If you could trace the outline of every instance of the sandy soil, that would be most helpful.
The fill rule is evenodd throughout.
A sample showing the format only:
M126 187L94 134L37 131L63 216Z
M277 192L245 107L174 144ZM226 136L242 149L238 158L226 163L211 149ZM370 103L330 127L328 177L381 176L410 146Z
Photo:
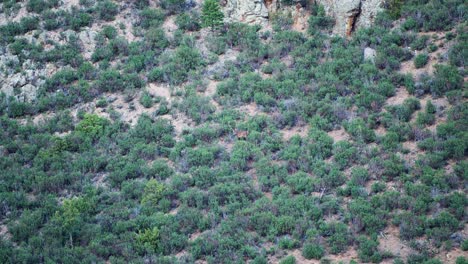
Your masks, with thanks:
M343 129L345 128L340 128L339 130L335 130L328 132L328 135L333 138L334 142L343 141L349 141L350 138L348 133Z
M214 96L215 95L217 90L217 86L219 82L220 81L210 80L209 80L208 84L205 91L204 90L204 95L210 97Z
M287 141L291 139L293 136L298 135L303 138L308 136L307 135L309 130L309 127L307 126L297 126L290 128L281 130L281 132L283 136L283 140Z
M359 260L357 256L357 251L351 248L347 251L343 253L335 255L327 255L325 258L329 260L333 263L337 263L341 262L348 263L352 260L358 261L358 263L362 263L357 260ZM296 259L296 263L301 264L318 264L321 262L318 260L309 260L304 258L300 249L295 249L297 250L289 251L284 257L278 258L276 256L270 257L269 262L270 263L274 263L276 264L280 262L282 258L283 258L290 255L294 256Z
M178 28L176 24L175 25L175 20L176 16L175 15L167 17L162 26L163 29L168 38L173 38L174 33L177 29Z
M387 99L385 105L395 106L393 105L400 105L407 99L411 97L411 96L408 92L405 87L400 87L395 90L395 95Z
M400 240L399 235L399 231L398 227L394 226L389 226L381 232L381 236L379 238L379 251L387 251L392 253L395 257L399 257L405 259L411 254L416 252Z
M251 104L242 105L236 109L242 113L246 114L248 117L252 117L258 115L262 113L258 108L256 104L257 103L249 103Z
M151 95L166 98L166 100L170 102L172 100L171 89L169 86L163 85L159 85L152 83L150 83L146 89Z

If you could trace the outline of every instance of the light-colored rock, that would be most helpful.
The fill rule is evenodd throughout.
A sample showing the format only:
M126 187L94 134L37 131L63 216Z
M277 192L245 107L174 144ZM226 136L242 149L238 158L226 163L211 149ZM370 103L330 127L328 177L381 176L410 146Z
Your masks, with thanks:
M375 62L375 58L377 54L376 55L376 50L368 47L367 46L364 50L364 60L367 60L372 62L373 63Z
M333 33L343 36L350 36L357 28L364 27L369 27L373 22L378 12L382 11L382 4L385 0L315 0L316 3L323 5L327 14L335 19L335 25L333 29Z
M83 56L88 59L90 58L95 48L95 37L96 37L98 33L88 28L84 28L78 35L78 39L81 41L83 52Z
M354 30L361 27L369 27L373 22L378 12L382 11L382 4L385 0L316 0L316 2L323 5L327 14L335 18L335 25L333 31L333 33L344 36L347 35L347 36L351 35Z
M268 11L263 0L225 0L222 4L224 8L223 9L225 16L225 21L229 23L230 22L241 22L249 24L256 24L265 25L268 20Z
M252 23L264 25L266 24L270 15L278 12L289 13L293 19L293 29L301 31L307 29L309 13L303 2L298 0L293 5L283 5L280 0L224 0L223 4L226 22L237 22ZM343 36L350 36L358 27L367 27L372 24L377 13L383 10L381 6L384 0L310 0L309 5L319 4L323 5L327 14L335 19L335 25L332 33Z
M24 101L30 102L35 100L38 88L44 83L44 78L50 69L40 67L29 59L20 64L18 57L7 53L0 56L0 93L4 93L8 96L12 96L23 102ZM16 70L20 67L20 71Z
M27 84L22 87L21 88L21 92L19 97L17 97L19 101L30 102L35 100L36 99L38 87L31 84Z
M344 36L345 35L350 35L354 28L356 17L360 14L361 10L361 0L317 0L316 2L323 5L327 15L332 16L335 20L335 26L333 32L336 34Z
M361 12L357 20L356 24L356 28L361 28L370 27L373 23L377 14L383 10L382 6L384 2L384 0L361 0Z

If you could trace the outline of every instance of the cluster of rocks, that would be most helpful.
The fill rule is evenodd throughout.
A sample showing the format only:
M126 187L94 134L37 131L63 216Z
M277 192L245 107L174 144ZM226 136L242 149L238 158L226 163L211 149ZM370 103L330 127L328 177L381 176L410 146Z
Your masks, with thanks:
M299 29L303 29L307 27L308 13L306 9L307 5L319 4L323 5L327 14L335 19L336 23L333 29L334 34L345 36L349 36L357 28L370 26L373 22L378 12L382 10L382 5L385 0L294 0L295 4L291 5L283 5L280 0L223 0L221 3L224 8L226 22L238 22L251 23L263 25L267 24L270 15L279 12L289 12L294 20L295 27Z
M6 55L0 55L0 91L4 93L8 96L15 96L19 101L26 102L33 101L36 97L38 88L44 81L44 76L47 74L48 68L39 68L36 64L29 60L27 60L20 65L20 61L16 55L4 54Z

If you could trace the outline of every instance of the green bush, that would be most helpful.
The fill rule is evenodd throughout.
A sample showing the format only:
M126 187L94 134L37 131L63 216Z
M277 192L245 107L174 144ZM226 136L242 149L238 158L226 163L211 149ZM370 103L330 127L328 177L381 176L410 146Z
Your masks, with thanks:
M467 45L468 44L466 40L457 43L451 47L448 54L450 63L455 66L459 67L463 67L467 65L468 50Z
M445 211L443 211L438 215L432 218L427 221L428 228L426 230L426 234L430 237L434 239L439 242L445 241L449 239L451 234L455 232L459 227L459 221L451 214Z
M335 23L334 19L326 15L324 7L321 5L314 4L312 7L311 11L311 15L309 18L308 22L309 26L308 30L309 34L314 34L319 30L326 30L331 28Z
M417 69L422 68L427 65L429 58L429 56L427 54L423 53L419 54L414 58L414 64Z
M29 0L26 5L26 8L28 12L42 13L44 11L53 7L57 7L59 5L59 1L57 0Z
M296 262L296 260L294 256L288 256L284 258L280 261L280 264L295 264Z
M422 37L417 37L411 44L411 48L418 51L423 49L426 48L427 42L429 40L429 36L420 36Z
M154 102L152 97L148 92L144 92L140 97L139 101L141 105L142 105L146 108L149 108L153 106Z
M150 179L146 184L143 195L142 200L142 204L146 204L157 205L159 202L164 196L166 191L166 187L161 183L154 179Z
M349 122L344 125L346 131L358 140L365 142L372 142L375 140L376 136L374 130L370 129L362 118L357 118Z
M204 62L199 52L195 48L191 48L187 46L179 46L175 51L168 59L167 63L163 66L162 70L164 73L164 80L169 82L171 84L177 85L187 81L189 74L203 66Z
M183 13L177 16L175 22L179 29L181 29L187 31L196 31L200 29L200 19L198 13L192 12L190 13Z
M145 29L152 28L156 28L160 27L163 23L165 18L165 16L164 12L159 9L144 8L140 13L140 18L141 16L140 22L140 26L144 28Z
M454 90L461 89L463 85L463 78L455 67L447 65L435 65L435 77L433 83L431 87L431 93L439 96L443 94L448 91Z
M204 27L210 27L212 31L223 24L224 14L221 10L221 8L218 1L212 0L208 0L203 3L201 19L203 28Z
M99 18L106 21L113 21L118 13L119 12L119 8L116 4L109 0L105 0L97 3L96 7L96 11L98 15Z
M169 42L167 38L166 37L164 30L160 28L151 28L146 32L145 36L145 40L147 44L148 48L155 49L159 51L161 51L165 49L165 48L169 46Z
M75 131L83 133L88 136L92 138L96 138L100 136L104 133L106 126L108 126L109 122L107 119L97 116L99 115L93 114L85 114L83 120L78 123L76 127Z
M324 256L325 252L323 248L319 245L318 244L314 244L308 243L310 244L306 244L303 246L302 255L303 257L307 259L315 259L319 260L320 259Z
M382 257L378 250L378 245L379 245L378 241L373 239L369 239L363 236L361 236L357 238L359 245L358 251L358 255L361 261L366 262L372 262L377 263L381 261Z
M170 15L178 13L181 13L187 6L187 4L185 0L164 0L160 1L160 4L163 9L166 10L167 14Z
M464 251L468 251L468 239L464 239L461 245L462 250Z
M162 69L158 68L153 68L148 74L148 80L151 82L160 82L164 81L164 73Z

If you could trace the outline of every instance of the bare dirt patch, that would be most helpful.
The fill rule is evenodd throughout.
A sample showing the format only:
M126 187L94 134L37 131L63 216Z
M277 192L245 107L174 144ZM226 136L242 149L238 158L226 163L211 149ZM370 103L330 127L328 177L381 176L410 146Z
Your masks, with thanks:
M395 95L387 99L386 104L387 105L393 106L396 105L400 105L407 99L411 97L411 96L408 92L405 87L400 87L396 89L395 94Z
M349 141L350 138L348 133L346 132L344 128L340 128L339 130L335 130L328 132L328 135L333 138L334 142L343 141Z
M195 125L188 117L181 113L175 113L177 114L161 116L164 118L170 121L174 127L175 132L177 138L181 135L184 130L187 130L192 128L196 126Z
M211 97L215 95L217 90L217 86L219 82L220 81L210 80L209 80L208 84L205 91L204 90L204 95L207 96Z
M374 130L377 136L384 136L387 132L387 131L383 126L379 126L378 128Z
M172 215L174 215L172 216L177 215L179 208L180 207L177 207L173 209L167 214Z
M303 138L307 136L309 129L309 127L307 126L296 126L298 127L294 127L287 129L281 130L282 136L283 134L283 139L286 141L290 140L293 136L298 135Z
M147 88L147 90L151 95L166 98L169 102L172 98L171 91L171 88L165 85L159 85L152 83L150 83Z
M337 263L341 262L348 263L352 260L358 261L358 255L357 251L353 248L350 249L343 253L335 255L331 255L325 258L331 259L332 263Z
M434 132L436 131L436 127L440 124L446 122L447 118L446 111L450 107L450 103L446 97L443 97L435 98L431 96L426 96L420 100L420 106L421 104L420 110L416 111L413 115L411 121L411 122L415 122L418 114L420 112L424 112L427 104L430 100L432 103L436 108L435 121L433 125L427 127L430 131Z
M450 45L451 47L451 42L446 40L445 34L449 32L437 32L431 31L433 32L424 32L418 33L418 36L429 36L430 38L429 43L436 45L438 48L436 52L428 54L429 58L428 62L423 68L417 69L414 65L414 59L403 62L401 65L399 72L403 74L410 73L417 79L423 73L429 74L433 74L435 69L435 65L440 63L439 58L444 56L448 52ZM424 52L425 51L419 51L415 50L411 52L416 56Z
M263 113L258 108L256 103L251 103L249 104L243 105L236 109L238 110L242 113L246 114L247 116L251 117L261 114L259 113Z
M175 16L170 16L168 17L167 17L162 26L162 27L164 30L166 35L171 38L173 37L174 33L178 28L176 24L175 23Z
M410 254L414 253L414 250L400 240L398 227L394 226L390 226L381 232L381 236L379 240L379 251L387 251L392 253L395 257L399 257L405 260Z
M339 262L348 263L352 260L358 261L358 255L356 250L352 248L349 249L349 250L343 253L334 255L327 255L323 258L330 260L332 264L333 263L341 263ZM318 260L311 260L305 259L302 255L302 254L301 250L297 249L296 250L290 251L283 257L279 258L275 256L270 257L269 262L270 263L278 263L282 260L281 259L289 255L293 255L296 259L296 263L305 264L317 264L322 263Z
M400 67L399 72L403 74L411 73L414 77L418 78L419 76L423 74L427 74L432 75L434 72L434 65L438 63L437 55L431 54L430 53L428 63L423 67L421 68L416 68L414 64L414 60L410 60L403 62L402 62Z
M191 235L190 234L189 241L192 242L194 241L202 235L202 232L198 232L200 231L196 232Z

